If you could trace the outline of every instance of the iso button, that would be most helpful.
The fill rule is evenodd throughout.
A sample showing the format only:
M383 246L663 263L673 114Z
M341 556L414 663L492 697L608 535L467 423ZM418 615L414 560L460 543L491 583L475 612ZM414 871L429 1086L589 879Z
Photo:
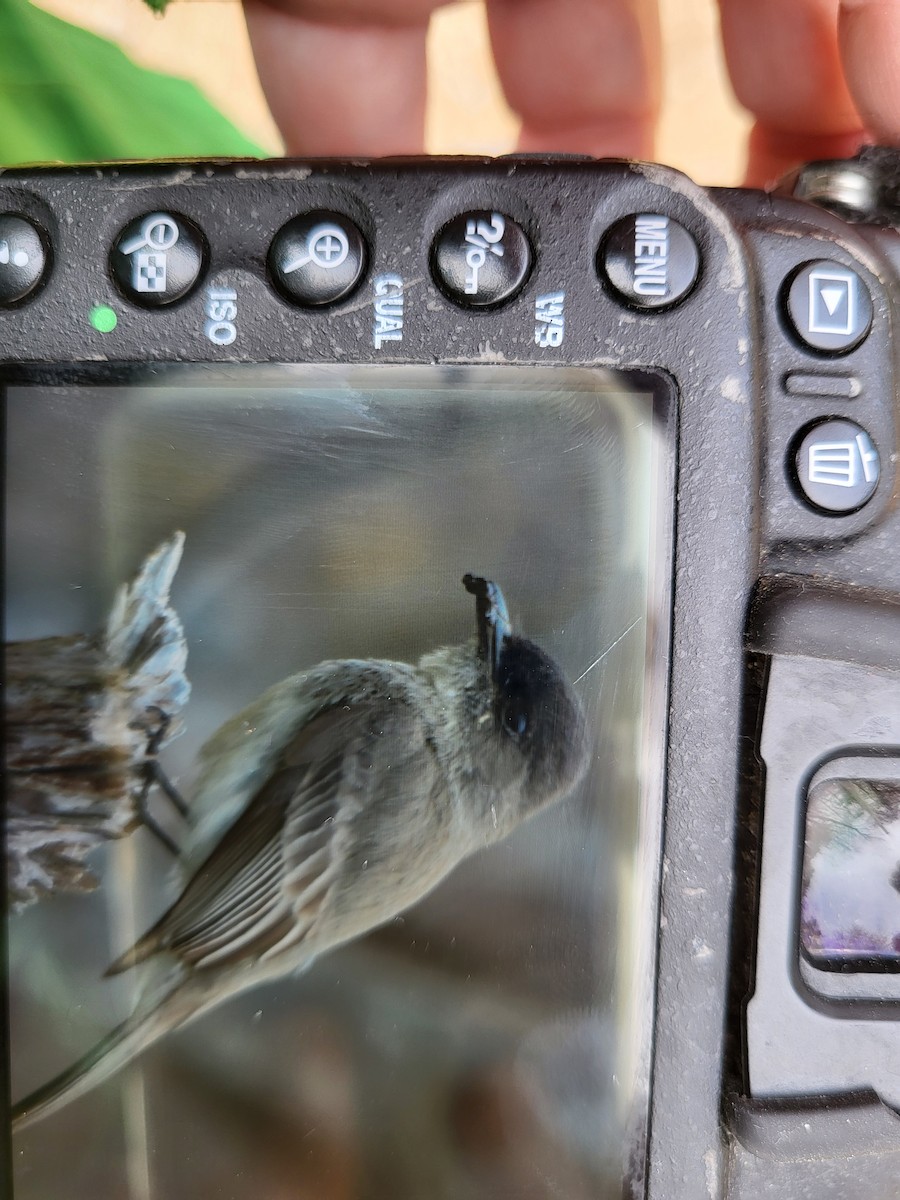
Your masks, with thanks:
M666 309L682 300L692 289L698 277L700 264L699 254L695 241L682 225L664 214L642 213L623 218L610 228L602 242L597 257L597 268L600 278L609 284L618 297L631 307L647 310Z
M490 308L509 300L524 286L531 268L532 254L528 239L522 227L509 217L494 211L473 211L459 215L441 229L434 240L431 258L433 275L438 286L453 302L466 307Z
M195 225L182 216L167 212L151 212L130 222L118 235L111 254L111 267L116 284L127 299L142 307L159 308L181 299L194 287L201 275L206 259L206 245L203 236Z
M805 499L818 509L831 515L844 515L858 510L869 500L877 487L880 471L879 455L868 433L855 422L835 419L821 422L806 431L796 448L794 459L797 480Z
M349 295L360 282L366 267L366 244L362 234L355 224L342 215L327 210L316 210L292 219L277 232L269 249L268 266L271 279L282 296L291 303L307 307L321 307L335 303Z
M36 227L29 221L15 214L5 213L0 215L0 307L11 306L25 299L41 282L47 267L47 254L41 237Z
M873 316L873 305L867 288L856 272L835 262L819 260L807 264L798 270L789 282L786 294L786 306L791 325L803 343L815 350L828 354L839 354L851 350L862 342L870 330Z

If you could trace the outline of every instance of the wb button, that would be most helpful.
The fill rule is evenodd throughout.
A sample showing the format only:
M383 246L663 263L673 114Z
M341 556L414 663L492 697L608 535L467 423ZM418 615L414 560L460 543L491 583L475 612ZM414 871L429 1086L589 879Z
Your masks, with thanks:
M807 264L794 275L787 291L786 304L791 325L804 343L814 349L833 354L849 351L858 345L868 334L873 316L872 302L865 284L855 272L836 263L823 260Z

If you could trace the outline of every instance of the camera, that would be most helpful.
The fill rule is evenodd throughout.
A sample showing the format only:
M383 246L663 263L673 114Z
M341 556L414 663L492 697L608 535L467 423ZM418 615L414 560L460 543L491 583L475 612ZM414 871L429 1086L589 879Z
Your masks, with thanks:
M12 1197L258 1195L628 1198L887 1197L900 1176L900 515L898 509L900 166L896 152L871 147L852 161L811 164L775 193L700 187L661 165L571 158L204 162L6 170L0 173L0 368L6 415L6 843L10 1097L24 1123L10 1136ZM159 1006L172 978L195 998L162 1023ZM265 966L288 941L298 950L290 970ZM532 787L535 812L502 809ZM513 643L538 667L503 665ZM395 723L401 695L426 697ZM510 765L518 791L492 781Z

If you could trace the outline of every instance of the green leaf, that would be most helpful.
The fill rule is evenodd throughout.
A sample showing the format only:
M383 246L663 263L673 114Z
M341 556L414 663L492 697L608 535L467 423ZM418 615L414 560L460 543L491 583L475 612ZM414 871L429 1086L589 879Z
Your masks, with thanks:
M266 152L236 129L190 82L136 66L117 46L22 0L0 0L0 164L187 158L260 156ZM152 0L158 6L167 0Z

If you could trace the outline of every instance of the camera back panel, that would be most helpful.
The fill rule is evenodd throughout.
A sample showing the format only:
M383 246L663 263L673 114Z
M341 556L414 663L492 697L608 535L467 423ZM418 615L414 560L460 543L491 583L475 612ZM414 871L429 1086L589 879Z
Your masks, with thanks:
M249 366L358 371L407 368L428 388L452 385L453 371L478 371L478 389L518 368L551 391L582 371L603 371L652 397L670 449L656 463L670 531L658 671L665 675L655 737L664 741L662 805L648 820L645 919L658 936L646 961L646 1107L625 1194L652 1197L884 1197L900 1177L900 889L890 854L900 849L900 516L897 509L900 348L895 230L872 231L785 196L698 187L673 171L652 165L513 157L498 160L188 163L0 172L0 370L4 387L163 386L202 363L208 387L229 387Z

